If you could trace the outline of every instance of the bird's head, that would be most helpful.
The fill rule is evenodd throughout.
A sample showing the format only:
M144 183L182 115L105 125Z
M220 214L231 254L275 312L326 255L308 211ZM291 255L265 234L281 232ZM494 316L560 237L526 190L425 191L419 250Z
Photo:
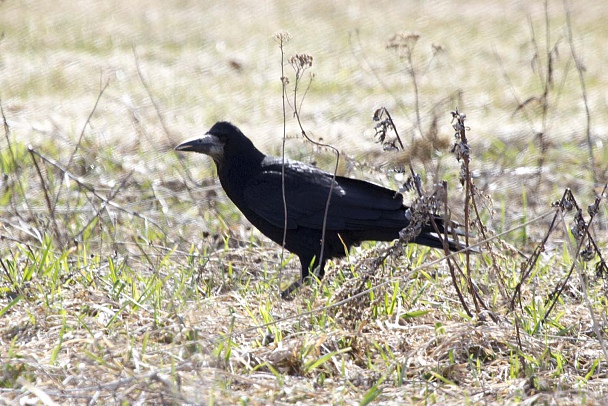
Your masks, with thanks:
M174 148L178 151L190 151L204 154L209 156L218 164L231 155L239 156L244 152L251 154L251 149L257 151L249 139L234 125L228 122L221 121L214 124L210 130L204 135L181 143Z

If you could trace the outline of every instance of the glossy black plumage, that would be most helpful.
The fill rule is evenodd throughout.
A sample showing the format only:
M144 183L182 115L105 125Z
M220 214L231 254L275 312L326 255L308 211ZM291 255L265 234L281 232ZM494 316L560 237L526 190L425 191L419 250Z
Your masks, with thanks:
M326 203L332 182L332 174L298 161L287 160L285 164L285 192L287 207L287 230L285 248L298 256L301 263L301 281L309 275L309 270L319 266L318 276L323 276L325 261L330 258L343 257L351 246L365 240L390 241L399 238L399 232L409 224L406 212L408 208L403 204L401 195L389 189L364 181L337 176L334 181L326 225L325 245L322 262L318 264L321 248L321 239ZM179 144L175 149L179 151L193 151L211 156L217 166L218 175L224 191L250 222L265 235L278 244L282 244L285 224L282 184L282 158L263 155L237 127L227 122L218 122L202 137ZM433 232L432 225L427 225L414 242L436 248L442 248L442 243ZM436 223L442 233L442 218L437 218ZM456 243L450 242L450 250L460 249Z

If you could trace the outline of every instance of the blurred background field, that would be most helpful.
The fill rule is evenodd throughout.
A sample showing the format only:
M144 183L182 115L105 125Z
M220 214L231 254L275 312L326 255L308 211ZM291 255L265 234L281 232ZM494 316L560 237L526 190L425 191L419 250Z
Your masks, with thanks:
M329 284L309 288L293 303L278 300L280 249L250 228L219 188L210 158L178 155L172 149L179 141L204 133L217 119L234 121L264 152L280 154L285 116L288 155L332 170L334 155L305 143L290 109L282 110L281 53L274 34L287 31L292 39L284 45L285 59L299 52L313 55L313 77L300 109L303 127L312 138L334 145L342 154L339 173L398 188L400 179L388 169L411 161L427 187L443 179L448 180L452 210L462 223L463 190L458 181L460 166L449 150L454 140L450 111L466 112L474 182L487 198L481 219L497 234L543 214L569 187L583 209L593 202L607 180L608 95L607 8L602 1L576 2L544 1L223 1L40 2L6 0L0 3L0 101L6 126L0 140L0 259L0 398L6 402L111 403L331 404L368 402L421 403L584 402L601 404L606 387L605 296L602 278L594 278L593 266L583 264L543 330L538 328L550 292L563 281L575 259L568 234L570 217L550 238L540 263L527 283L519 310L508 310L505 297L488 271L488 258L474 260L480 288L500 323L465 315L456 299L444 264L411 277L413 269L440 256L438 252L411 247L385 271L397 279L393 288L361 305L358 317L339 307L302 315L306 311L336 302L344 279L357 278L356 259L336 266ZM507 248L499 254L504 290L511 292L517 284L521 265L546 234L550 216L503 236ZM399 154L387 152L374 140L373 112L383 106L389 110L407 147ZM593 229L600 248L605 247L607 222L603 201ZM284 256L287 277L297 274L297 261ZM365 244L352 257L374 256L374 244ZM378 296L400 305L378 310ZM285 72L293 87L293 68L284 62Z

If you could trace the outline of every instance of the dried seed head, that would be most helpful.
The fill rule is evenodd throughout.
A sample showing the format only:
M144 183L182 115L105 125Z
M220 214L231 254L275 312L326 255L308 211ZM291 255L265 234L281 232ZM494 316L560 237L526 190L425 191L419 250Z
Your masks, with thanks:
M436 54L442 53L446 51L444 47L440 44L434 44L436 43L432 44L432 51L433 55L438 55Z
M605 278L608 274L608 268L603 260L601 260L596 263L595 269L596 277L600 278Z
M586 262L590 261L594 259L596 255L596 252L593 246L589 243L581 252L581 256L582 260Z
M393 49L399 52L400 51L406 50L410 52L412 51L417 42L421 35L414 33L397 33L392 36L388 41L386 47L388 49Z
M274 40L281 45L286 43L290 41L291 37L289 33L285 31L281 31L274 34Z
M297 54L293 56L289 59L289 63L298 71L304 70L308 68L312 67L313 61L313 56L304 52L303 54Z
M578 210L574 217L574 223L571 227L570 230L573 236L577 241L581 239L585 235L587 225L582 215L582 210L578 208Z
M588 206L588 211L589 215L593 217L594 216L599 212L599 199L597 199L594 203Z

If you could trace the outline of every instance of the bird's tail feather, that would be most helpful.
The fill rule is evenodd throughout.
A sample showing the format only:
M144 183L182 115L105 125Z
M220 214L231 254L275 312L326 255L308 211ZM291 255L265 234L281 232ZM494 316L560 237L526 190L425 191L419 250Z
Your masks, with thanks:
M417 244L424 245L433 248L440 249L444 249L443 242L443 234L441 239L435 234L431 234L422 232L424 233L419 234L413 242ZM453 252L459 251L465 249L466 245L448 237L447 243L449 250ZM471 251L478 252L472 248Z
M415 243L431 247L432 248L443 249L444 247L443 242L445 230L446 229L443 218L435 215L434 220L436 228L431 224L426 224L423 228L421 232L414 241ZM447 228L448 236L455 237L456 239L448 237L447 241L448 247L450 251L454 252L462 250L466 248L464 242L457 241L457 236L464 236L467 234L459 228L460 224L451 221ZM470 248L471 252L480 252L476 249ZM442 235L437 236L437 231Z

